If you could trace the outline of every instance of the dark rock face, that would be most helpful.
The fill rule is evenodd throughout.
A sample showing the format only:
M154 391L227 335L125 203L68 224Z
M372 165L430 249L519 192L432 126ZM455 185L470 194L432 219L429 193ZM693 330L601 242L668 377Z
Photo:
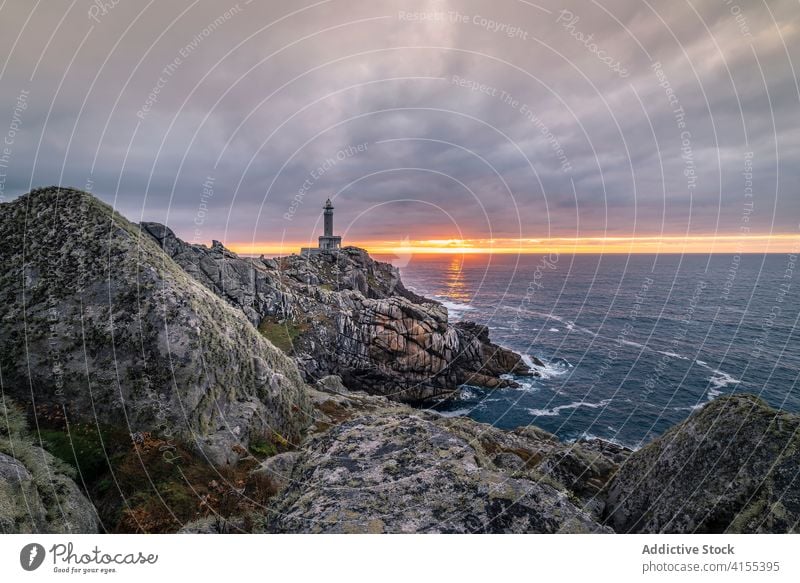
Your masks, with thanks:
M304 383L294 363L262 337L240 313L189 276L149 237L89 194L70 189L42 188L0 207L0 263L4 266L0 278L2 334L0 338L0 358L5 386L27 406L49 404L67 408L70 418L128 426L131 432L150 431L195 443L215 463L236 461L235 447L266 431L275 431L289 439L297 439L309 421Z
M449 324L447 310L441 304L418 296L403 286L397 269L386 263L374 261L365 251L355 248L305 257L294 255L273 260L239 257L216 242L211 248L184 243L163 225L143 222L142 226L184 270L214 292L242 310L250 321L295 357L308 382L331 374L340 375L349 388L387 396L398 401L418 402L448 394L464 383L495 388L513 385L513 381L500 377L508 373L533 374L517 354L490 342L487 327L469 323Z
M668 533L775 533L798 532L800 519L800 416L776 411L754 396L735 395L715 400L647 446L631 455L621 467L608 489L607 523L619 532Z
M471 322L459 322L454 325L459 338L459 351L456 362L455 368L457 372L459 384L469 384L494 388L508 385L508 381L500 377L505 374L511 373L521 375L527 375L534 374L524 362L518 354L495 344L490 341L488 327ZM534 357L534 363L543 367L543 363Z

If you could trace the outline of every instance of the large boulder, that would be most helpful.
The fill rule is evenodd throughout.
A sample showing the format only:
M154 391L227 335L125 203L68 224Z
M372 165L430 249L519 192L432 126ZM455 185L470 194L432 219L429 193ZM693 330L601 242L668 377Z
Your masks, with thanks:
M278 472L282 487L259 529L266 532L368 533L373 532L543 533L562 532L611 532L596 521L599 510L591 500L617 467L603 455L559 442L554 436L533 428L508 433L468 419L447 419L357 391L346 394L313 392L316 411L315 435L296 453L265 464L259 471Z
M309 421L304 382L294 362L259 334L238 309L232 307L186 273L148 235L89 194L76 190L52 187L34 191L0 207L0 293L4 299L0 306L0 362L5 386L27 407L53 405L66 410L69 418L127 426L131 433L144 431L193 443L216 464L236 461L240 449L253 438L276 433L288 440L297 440Z
M628 457L609 486L605 521L619 532L662 533L775 533L798 532L800 517L800 416L774 410L757 397L749 395L734 395L716 399L648 445Z

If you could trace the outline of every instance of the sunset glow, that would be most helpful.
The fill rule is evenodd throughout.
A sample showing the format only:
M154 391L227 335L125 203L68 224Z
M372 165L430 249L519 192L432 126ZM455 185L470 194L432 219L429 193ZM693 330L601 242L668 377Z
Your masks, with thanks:
M374 254L420 255L425 254L518 254L557 252L563 254L632 254L655 253L796 253L800 251L800 235L787 234L757 235L752 234L746 236L720 235L627 237L600 237L521 239L435 239L412 241L347 241L349 245L364 248ZM233 243L228 247L239 254L278 256L296 253L300 247L310 245L307 241L278 244L268 243Z

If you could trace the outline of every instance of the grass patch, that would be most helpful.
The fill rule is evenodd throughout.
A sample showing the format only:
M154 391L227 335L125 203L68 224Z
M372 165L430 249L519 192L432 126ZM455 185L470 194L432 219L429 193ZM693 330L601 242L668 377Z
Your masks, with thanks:
M115 471L118 485L106 498L115 501L116 514L112 517L116 532L151 533L175 532L187 522L209 516L233 517L245 516L262 508L274 494L274 489L260 477L249 474L258 465L256 460L241 462L235 466L214 468L203 457L195 454L184 445L166 441L144 434L144 439L133 446L131 451L120 462Z
M258 331L275 346L287 354L292 354L294 344L301 334L306 331L307 327L289 320L278 321L276 318L264 318L258 326Z
M278 452L276 445L270 441L264 440L258 440L250 443L250 452L256 455L264 457L271 457L277 454Z
M38 408L39 435L45 449L81 474L77 484L86 486L87 494L97 509L105 531L116 533L174 533L188 522L210 516L226 518L254 516L259 513L275 493L274 485L266 477L250 474L260 461L252 455L233 466L215 467L188 445L176 440L168 440L147 432L136 434L135 439L120 428L71 423L67 424L59 411ZM288 450L291 446L281 435L275 433L264 436L261 444L255 443L262 457ZM17 433L25 424L24 416L18 410L10 409L8 428L4 422L0 428L0 450L4 441L4 434ZM38 444L35 434L28 439Z
M294 448L290 442L282 435L277 432L273 431L266 435L251 439L249 446L249 453L260 458L265 458L274 456L280 453L290 451Z

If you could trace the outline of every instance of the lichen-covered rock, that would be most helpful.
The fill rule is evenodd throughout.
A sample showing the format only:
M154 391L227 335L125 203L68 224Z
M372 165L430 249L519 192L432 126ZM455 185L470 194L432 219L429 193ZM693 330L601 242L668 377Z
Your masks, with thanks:
M320 391L330 393L344 395L348 394L349 390L343 384L341 377L334 375L328 375L318 380L315 384L316 388Z
M74 471L42 449L33 445L32 438L28 435L20 412L0 401L0 533L95 533L98 529L98 519L96 510L74 482Z
M262 434L276 432L289 440L297 440L309 421L304 381L294 363L259 334L238 309L232 307L191 277L148 236L91 195L76 190L52 187L40 189L0 206L0 291L4 300L0 304L0 356L4 385L27 406L49 404L67 408L69 418L128 426L131 432L147 431L193 443L216 464L237 460L236 446Z
M800 416L774 410L756 397L749 395L734 395L716 399L645 447L629 456L608 488L607 523L619 532L670 533L777 533L798 532L800 519Z
M465 418L451 419L361 392L331 393L311 390L316 420L309 440L289 458L264 462L270 471L278 467L286 478L283 487L256 530L268 532L611 532L596 521L601 509L592 499L617 466L601 453L583 450L579 444L564 444L548 433L531 427L510 433ZM575 491L564 486L568 481Z
M463 383L493 388L516 385L505 374L533 374L518 354L491 343L487 327L469 323L450 324L446 307L411 292L403 286L398 270L389 264L375 261L363 250L350 247L307 257L294 255L273 260L240 257L217 242L210 248L181 241L166 226L144 222L141 227L187 272L209 289L240 309L273 342L294 356L308 381L315 381L327 375L339 375L349 388L387 396L397 401L418 402L446 395Z
M607 532L556 483L522 474L515 476L483 465L470 442L453 432L431 415L403 413L396 415L381 411L346 421L322 434L308 445L292 471L291 484L270 510L264 529L269 532L408 533L448 532L463 533L501 533Z
M532 480L547 482L568 493L578 505L597 519L601 518L605 505L603 490L616 472L621 462L631 453L629 449L599 440L591 442L563 443L556 436L534 426L522 427L509 432L465 418L451 418L439 422L450 431L466 439L475 450L483 466L518 476L523 475Z
M269 457L256 468L253 473L268 479L276 494L280 493L288 487L291 483L291 475L294 467L300 458L300 453L296 451L290 451Z

